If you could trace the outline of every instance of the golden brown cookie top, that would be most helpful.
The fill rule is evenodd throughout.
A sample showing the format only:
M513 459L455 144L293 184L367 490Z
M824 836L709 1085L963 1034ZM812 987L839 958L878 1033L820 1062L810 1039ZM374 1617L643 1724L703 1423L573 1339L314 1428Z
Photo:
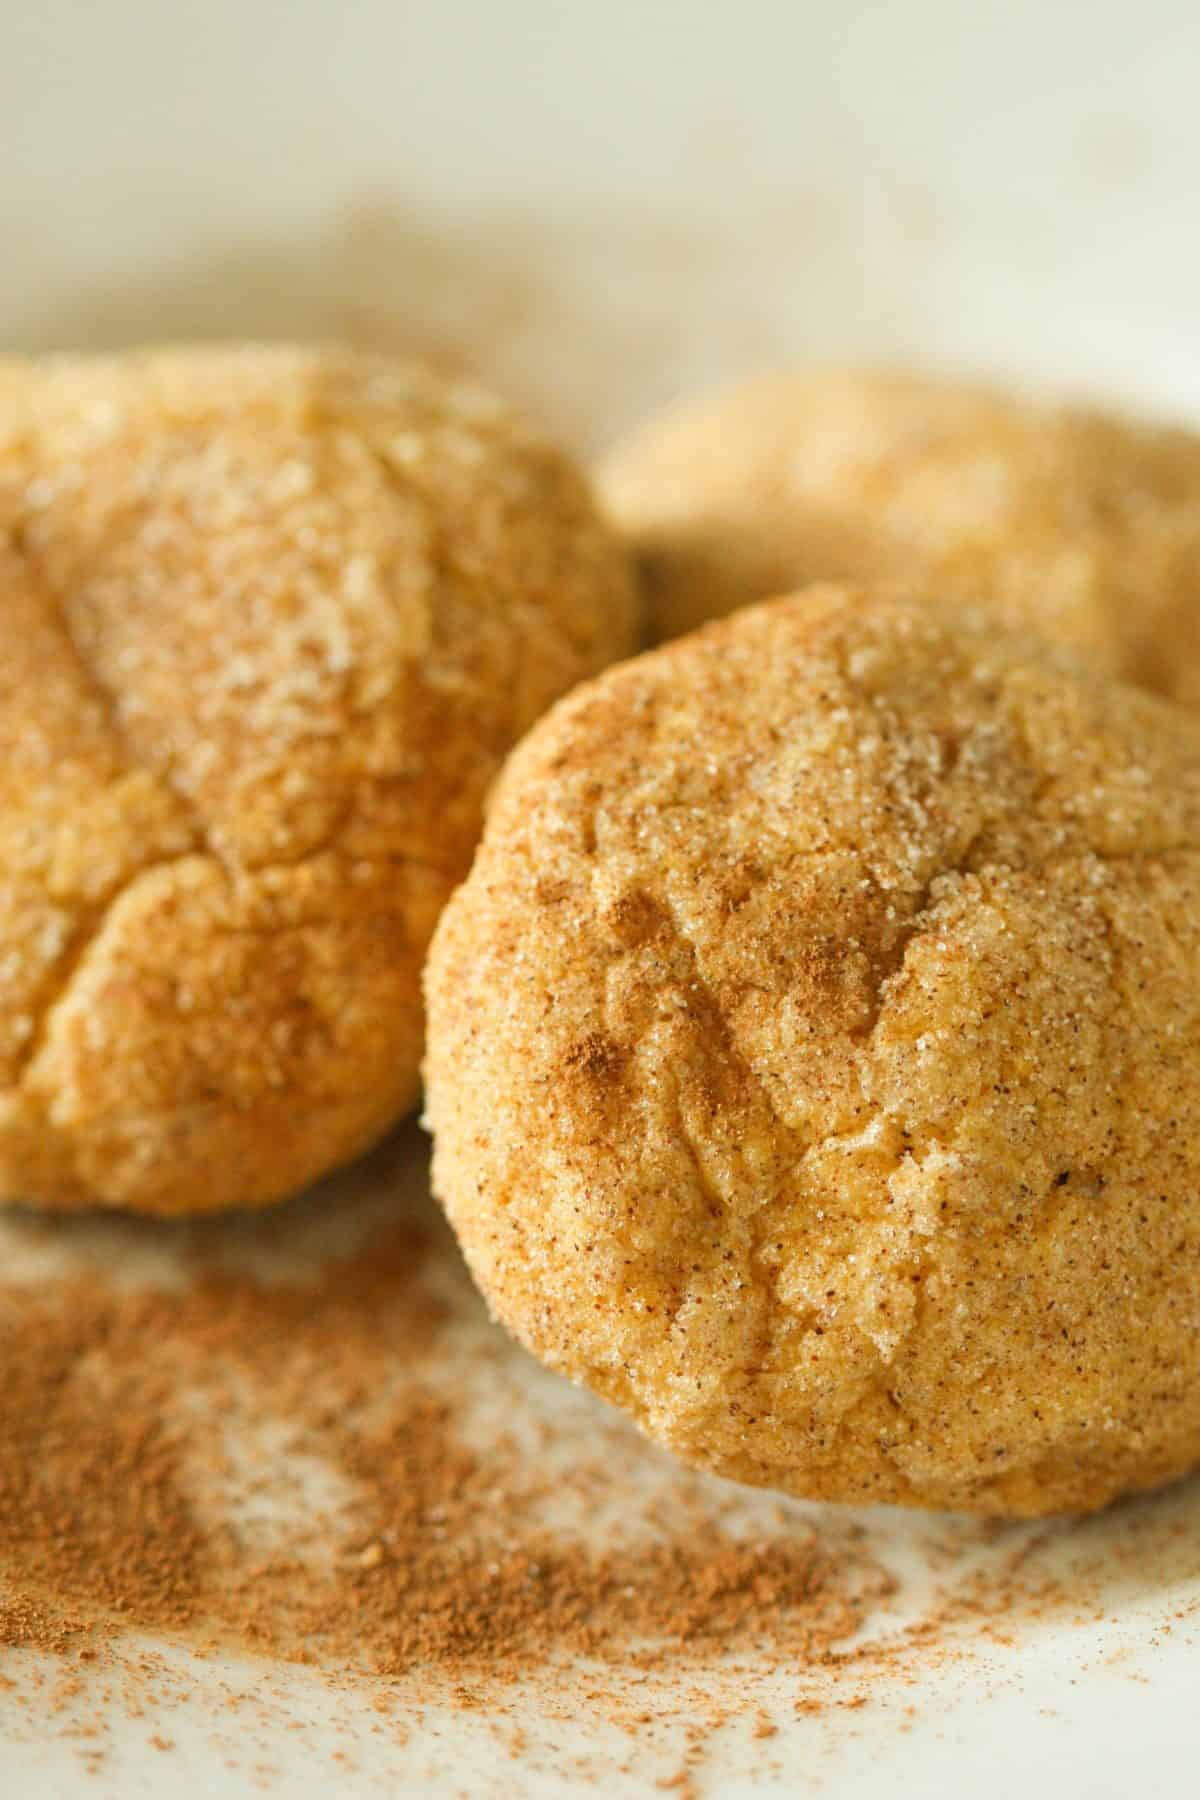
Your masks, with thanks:
M25 392L0 480L19 489L11 535L32 581L60 611L96 684L111 694L131 750L183 794L220 853L252 865L297 859L331 837L457 866L473 847L480 795L496 757L579 673L595 671L631 638L631 603L619 563L571 461L490 394L412 366L335 350L217 348L47 364ZM456 738L446 721L467 708L474 729ZM435 804L422 774L437 761Z
M1192 1327L1200 1248L1200 736L1187 715L1000 628L983 610L828 586L749 611L616 670L559 704L509 760L472 874L442 917L429 962L428 1112L436 1135L435 1179L475 1271L501 1317L550 1362L590 1381L690 1461L804 1494L1027 1512L1097 1504L1200 1457L1200 1383Z
M654 423L609 458L601 473L602 493L642 558L651 590L651 636L666 639L747 603L820 579L895 580L950 597L987 601L1003 621L1087 650L1110 672L1200 704L1200 435L1180 429L1138 424L1099 412L1034 404L983 386L919 376L825 371L761 379Z
M207 1118L212 1152L229 1126L228 1167L211 1180L212 1205L245 1173L245 1198L271 1197L352 1149L414 1097L420 1034L415 974L439 903L470 862L487 788L505 752L557 694L629 648L635 630L629 574L570 460L490 395L413 367L337 349L218 347L0 367L0 1197L111 1199L167 1207L197 1204ZM173 1179L165 1139L168 1114L179 1167Z

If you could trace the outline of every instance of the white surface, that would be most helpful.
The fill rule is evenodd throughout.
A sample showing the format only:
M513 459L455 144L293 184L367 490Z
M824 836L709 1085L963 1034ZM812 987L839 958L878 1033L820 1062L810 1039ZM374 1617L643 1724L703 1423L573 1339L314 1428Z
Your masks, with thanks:
M0 1L0 350L214 332L370 330L396 342L481 341L492 369L585 442L596 442L696 382L798 353L941 359L1124 396L1200 417L1199 13L1191 4L1088 4L743 0L736 6L535 0L290 0ZM1104 1623L1038 1628L856 1713L797 1721L764 1749L734 1730L715 1744L697 1779L728 1796L770 1789L870 1800L905 1792L1181 1800L1197 1791L1196 1634L1179 1613L1200 1600L1200 1497L1194 1489L1162 1501L1186 1526L1173 1571L1114 1569ZM250 1696L217 1740L210 1711L179 1711L169 1759L148 1748L146 1725L113 1716L107 1762L86 1774L76 1744L0 1710L0 1792L19 1796L250 1795L272 1787L289 1795L558 1793L573 1749L588 1755L605 1794L637 1793L678 1766L669 1742L625 1779L596 1720L547 1721L530 1694L527 1726L544 1759L497 1768L494 1741L469 1715L429 1716L406 1746L379 1742L364 1704L308 1676L209 1666L189 1679L229 1683ZM909 1524L878 1527L906 1543Z

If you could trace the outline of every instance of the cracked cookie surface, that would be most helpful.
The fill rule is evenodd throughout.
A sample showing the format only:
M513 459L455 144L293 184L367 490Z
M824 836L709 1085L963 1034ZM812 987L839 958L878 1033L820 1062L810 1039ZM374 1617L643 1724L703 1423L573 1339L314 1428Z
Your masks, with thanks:
M653 642L673 637L736 608L819 580L899 581L936 594L986 602L1003 622L1087 651L1108 672L1200 707L1200 435L1078 409L1041 406L972 384L923 377L833 371L762 379L653 423L608 458L600 474L602 493L644 567Z
M1002 630L984 613L879 591L825 587L755 608L605 675L558 705L509 759L472 873L441 918L428 965L427 1110L435 1138L434 1182L494 1311L543 1359L632 1411L647 1432L694 1464L803 1495L1026 1515L1089 1508L1183 1472L1200 1459L1200 731L1179 708L1087 672L1066 653Z
M104 1204L175 1213L273 1201L364 1148L416 1101L421 1043L420 966L438 910L471 860L487 787L508 748L558 694L627 650L635 630L628 571L569 460L487 394L413 367L339 351L281 348L170 351L0 367L0 1197L50 1206Z

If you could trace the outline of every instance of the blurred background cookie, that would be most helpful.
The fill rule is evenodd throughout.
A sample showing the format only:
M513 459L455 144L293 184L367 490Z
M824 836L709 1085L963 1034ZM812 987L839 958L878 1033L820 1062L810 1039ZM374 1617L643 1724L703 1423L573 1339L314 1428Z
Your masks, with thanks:
M950 597L986 601L1003 622L1088 651L1108 672L1200 704L1200 436L1184 430L1142 425L1097 412L1038 406L985 387L918 376L827 371L762 379L653 423L609 458L601 473L603 494L641 559L650 593L652 639L667 639L744 604L823 579L898 580Z
M212 348L0 367L0 1199L53 1206L105 1204L179 1213L274 1200L362 1149L416 1102L421 1044L419 969L438 909L470 863L488 785L507 750L555 696L630 648L635 628L627 568L570 461L488 394L409 365L333 350Z
M1038 640L1005 632L983 610L829 586L756 608L608 673L557 706L510 759L472 873L441 918L428 965L427 1108L435 1136L434 1183L494 1311L547 1363L595 1387L691 1464L802 1495L1028 1515L1091 1508L1184 1471L1200 1457L1200 1379L1195 1336L1200 1230L1200 734L1182 709L1100 677Z

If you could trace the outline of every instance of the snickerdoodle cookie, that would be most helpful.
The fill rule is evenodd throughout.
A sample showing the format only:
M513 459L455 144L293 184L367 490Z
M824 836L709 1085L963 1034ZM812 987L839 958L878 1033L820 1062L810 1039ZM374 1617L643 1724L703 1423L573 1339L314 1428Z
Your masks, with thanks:
M762 380L651 425L601 470L602 492L642 560L650 593L650 638L666 639L745 604L821 579L895 580L946 596L986 602L1004 622L1086 650L1109 672L1200 706L1200 434L1135 424L1093 412L1043 407L968 384L915 377L824 372Z
M428 965L427 1106L435 1137L435 1184L493 1309L538 1355L632 1412L650 1434L694 1464L803 1495L1029 1515L1094 1507L1187 1470L1200 1455L1200 732L1182 709L1102 677L975 609L828 586L758 607L610 672L559 704L509 760L472 873L441 918Z
M93 1203L175 1213L273 1201L363 1148L416 1100L422 1032L418 971L440 906L470 863L488 784L509 747L556 696L628 649L635 632L628 570L571 462L486 394L408 366L332 350L208 348L0 368L0 1198L62 1208Z

